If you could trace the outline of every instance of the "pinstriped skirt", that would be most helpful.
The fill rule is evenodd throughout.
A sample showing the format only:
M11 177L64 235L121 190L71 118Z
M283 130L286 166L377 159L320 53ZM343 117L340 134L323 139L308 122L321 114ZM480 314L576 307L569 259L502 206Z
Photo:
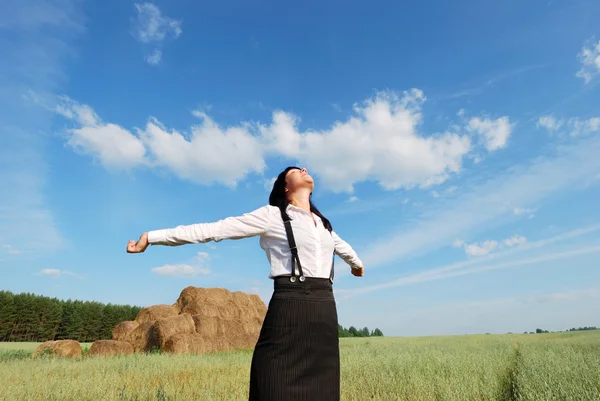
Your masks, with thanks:
M274 281L274 289L255 349L252 359L250 377L249 401L340 401L340 365L337 310L331 284L328 279L308 278L302 283L298 281L291 283L288 277L276 277Z

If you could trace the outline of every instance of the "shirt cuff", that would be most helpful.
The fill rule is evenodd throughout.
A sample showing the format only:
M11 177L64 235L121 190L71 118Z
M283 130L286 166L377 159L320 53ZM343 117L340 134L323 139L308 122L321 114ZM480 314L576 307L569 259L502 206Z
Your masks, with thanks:
M149 244L153 244L164 243L166 238L166 230L154 230L148 232L148 242Z

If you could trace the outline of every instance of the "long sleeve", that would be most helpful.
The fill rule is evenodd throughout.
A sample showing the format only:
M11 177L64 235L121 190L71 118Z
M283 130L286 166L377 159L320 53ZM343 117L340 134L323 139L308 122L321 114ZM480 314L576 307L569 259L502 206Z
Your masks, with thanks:
M240 216L229 217L212 223L200 223L188 225L181 225L174 228L155 230L148 232L148 242L152 245L163 245L174 246L193 243L218 242L225 239L240 239L264 234L268 229L270 220L270 210L268 206L264 206L249 213L246 213Z
M335 246L334 253L339 256L349 265L353 268L362 268L363 266L362 262L359 258L357 254L349 244L343 240L332 230L332 234L334 241Z

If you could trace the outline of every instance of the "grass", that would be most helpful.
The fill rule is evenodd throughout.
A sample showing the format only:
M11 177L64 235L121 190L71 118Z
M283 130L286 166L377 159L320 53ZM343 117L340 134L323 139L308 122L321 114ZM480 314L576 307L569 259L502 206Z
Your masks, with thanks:
M438 337L341 339L342 400L500 400L600 400L600 331L588 332L524 335L491 335ZM15 400L177 400L181 399L214 400L247 400L248 381L251 351L239 351L208 355L135 355L108 359L86 358L72 360L53 358L33 359L29 357L3 359L6 354L33 350L36 345L0 344L0 399Z

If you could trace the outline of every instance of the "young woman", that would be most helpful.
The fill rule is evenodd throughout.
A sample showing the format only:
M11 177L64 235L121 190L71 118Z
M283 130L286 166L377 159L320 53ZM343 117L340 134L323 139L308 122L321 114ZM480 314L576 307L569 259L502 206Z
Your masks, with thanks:
M310 201L315 182L305 169L289 167L279 174L275 182L267 205L238 217L229 217L213 223L195 224L143 233L138 241L128 241L127 252L134 253L144 252L148 245L177 245L260 236L260 246L265 251L271 267L269 276L274 282L274 289L254 352L251 365L249 401L336 401L340 399L340 368L337 309L332 290L334 255L338 255L349 265L354 276L364 276L364 267L354 250L333 231L331 224Z

